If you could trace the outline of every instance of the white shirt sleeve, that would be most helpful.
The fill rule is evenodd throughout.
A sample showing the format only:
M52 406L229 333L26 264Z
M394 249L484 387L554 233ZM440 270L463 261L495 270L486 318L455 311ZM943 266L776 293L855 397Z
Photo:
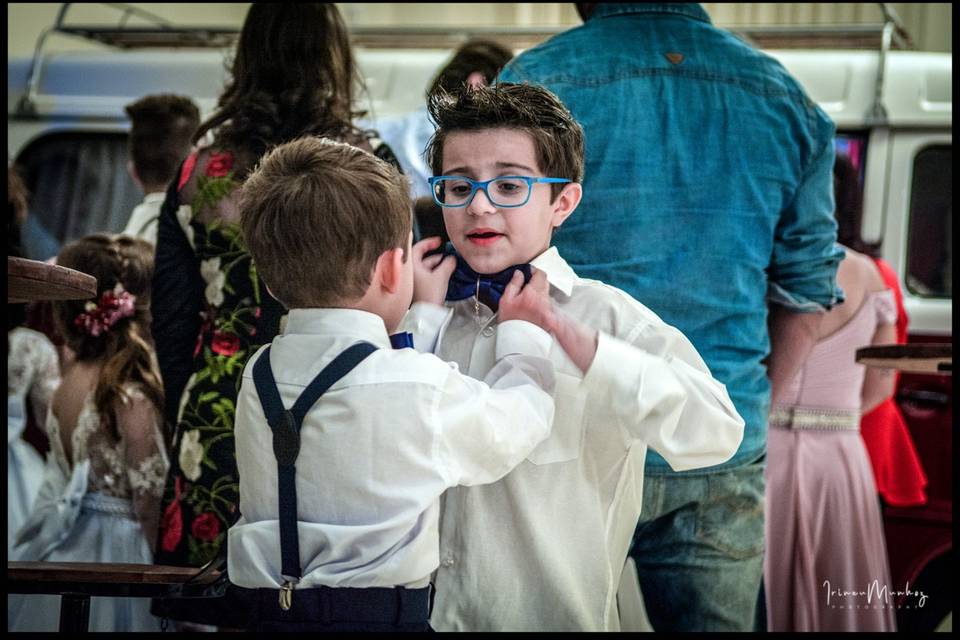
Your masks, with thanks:
M553 365L547 358L552 340L549 334L532 324L518 320L502 323L498 329L497 362L482 382L461 374L453 364L437 404L435 417L441 429L438 457L443 462L450 485L474 485L494 482L505 475L521 462L550 432L554 412L553 391L556 383Z
M691 343L679 330L664 324L651 324L643 327L630 343L600 332L596 356L583 381L588 393L598 393L630 440L641 439L666 459L675 472L716 465L729 460L742 442L744 422L736 410L723 384L715 379Z
M398 330L412 333L414 349L422 353L434 353L440 332L453 312L452 308L446 307L424 302L415 302L405 315Z

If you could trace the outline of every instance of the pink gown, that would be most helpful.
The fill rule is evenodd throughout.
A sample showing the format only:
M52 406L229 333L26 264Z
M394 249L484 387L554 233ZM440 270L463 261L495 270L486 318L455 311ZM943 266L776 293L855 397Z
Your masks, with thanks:
M882 521L871 465L858 427L865 367L855 362L855 349L869 345L878 326L896 323L896 308L892 290L868 293L859 309L845 325L817 343L780 403L771 410L766 473L766 547L764 574L770 631L894 631L896 598L890 592L903 589L891 583Z

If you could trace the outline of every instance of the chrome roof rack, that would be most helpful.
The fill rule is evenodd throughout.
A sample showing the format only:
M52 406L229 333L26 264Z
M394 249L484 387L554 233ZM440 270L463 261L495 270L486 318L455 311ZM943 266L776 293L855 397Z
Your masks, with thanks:
M63 3L58 11L54 24L42 32L38 38L28 73L26 91L17 103L16 114L21 117L31 117L36 115L36 103L43 60L43 50L49 36L56 34L79 37L113 47L124 49L158 47L224 48L232 46L239 35L239 27L187 27L174 24L163 18L141 8L123 3L98 3L120 12L116 25L79 25L66 23L67 12L74 3ZM146 26L132 26L127 24L130 17L135 17L150 23Z

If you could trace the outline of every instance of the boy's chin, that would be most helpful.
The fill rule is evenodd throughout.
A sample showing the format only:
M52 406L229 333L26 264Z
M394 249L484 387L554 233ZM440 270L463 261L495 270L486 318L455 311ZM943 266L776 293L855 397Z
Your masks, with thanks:
M498 273L510 267L528 262L530 260L521 260L513 256L493 255L479 255L475 252L470 251L464 252L458 248L458 252L472 270L479 274L493 274Z

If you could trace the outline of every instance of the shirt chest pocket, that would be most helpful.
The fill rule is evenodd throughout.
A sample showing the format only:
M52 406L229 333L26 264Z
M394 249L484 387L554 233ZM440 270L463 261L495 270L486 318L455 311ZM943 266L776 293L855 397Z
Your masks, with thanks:
M584 435L584 409L586 401L586 394L579 390L581 378L557 371L556 376L556 386L554 395L555 405L555 413L550 435L534 449L527 458L533 464L542 465L572 460L579 457Z

